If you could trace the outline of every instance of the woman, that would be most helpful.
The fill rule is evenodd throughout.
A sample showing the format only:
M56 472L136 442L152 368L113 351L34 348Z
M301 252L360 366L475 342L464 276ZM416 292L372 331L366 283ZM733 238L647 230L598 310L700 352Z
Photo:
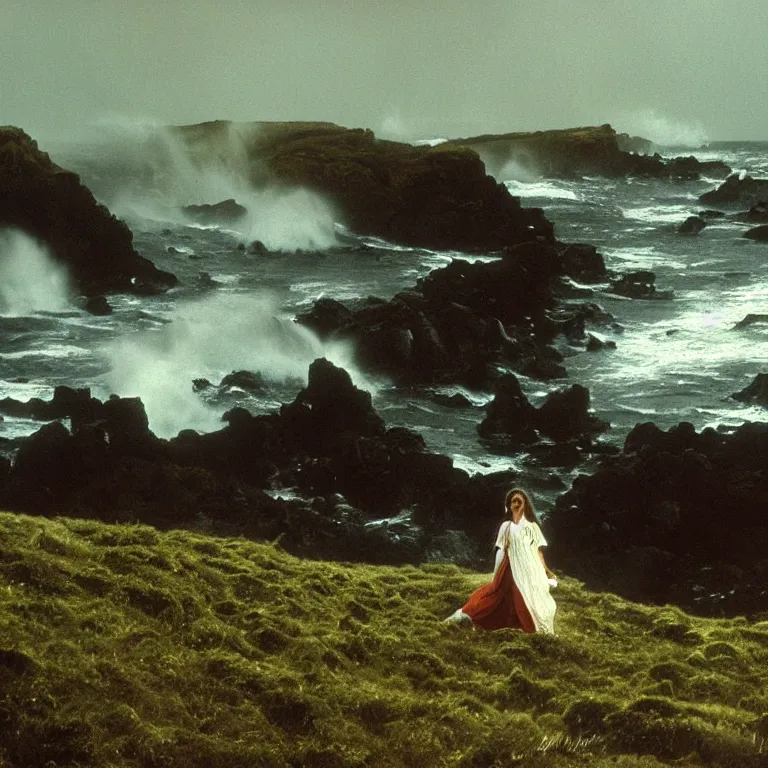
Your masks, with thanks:
M549 592L550 588L557 585L554 575L547 566L541 548L547 545L528 494L520 489L513 489L505 497L505 511L509 518L501 524L496 541L497 552L493 580L473 593L463 607L445 621L449 623L465 623L491 630L507 627L519 628L526 632L554 633L553 623L556 605Z

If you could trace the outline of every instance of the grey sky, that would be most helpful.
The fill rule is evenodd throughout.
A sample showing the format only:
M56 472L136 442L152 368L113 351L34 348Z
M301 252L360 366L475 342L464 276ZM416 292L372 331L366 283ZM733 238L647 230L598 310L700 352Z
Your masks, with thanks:
M212 0L0 0L0 124L16 124L42 140L78 132L100 118L186 123L214 119L253 120L318 119L408 138L567 127L610 122L620 129L648 136L655 131L717 139L768 139L768 2L761 0L441 0Z

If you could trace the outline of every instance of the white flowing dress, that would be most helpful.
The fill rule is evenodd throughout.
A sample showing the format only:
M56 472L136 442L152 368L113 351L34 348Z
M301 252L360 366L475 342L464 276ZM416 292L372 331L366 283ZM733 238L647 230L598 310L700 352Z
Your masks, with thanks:
M539 555L539 547L548 545L539 526L523 517L517 525L509 520L501 524L495 545L503 552L507 552L513 579L522 596L532 618L537 632L554 633L554 617L556 610L556 604L550 593L550 587L545 570Z

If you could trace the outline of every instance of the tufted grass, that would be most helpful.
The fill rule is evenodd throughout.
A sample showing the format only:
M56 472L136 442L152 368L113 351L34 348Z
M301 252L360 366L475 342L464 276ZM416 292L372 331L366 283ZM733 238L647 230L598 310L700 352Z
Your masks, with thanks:
M463 630L440 624L487 577L447 565L385 567L299 560L271 544L178 531L159 532L149 527L67 519L45 519L0 513L0 766L199 766L235 768L241 766L455 766L479 768L494 766L651 768L662 765L768 766L768 623L694 618L675 608L638 606L610 594L593 594L565 576L558 590L557 636Z

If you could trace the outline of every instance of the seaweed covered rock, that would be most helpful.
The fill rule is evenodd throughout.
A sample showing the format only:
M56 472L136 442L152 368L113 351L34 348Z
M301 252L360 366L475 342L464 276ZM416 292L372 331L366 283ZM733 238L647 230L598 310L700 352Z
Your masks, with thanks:
M171 128L195 158L215 157L219 147L229 143L234 134L249 162L248 179L257 189L272 184L306 188L322 195L332 204L340 218L356 233L373 234L406 245L443 249L495 250L539 236L551 241L553 229L540 209L527 209L501 185L488 175L477 153L465 147L446 146L428 147L377 139L371 130L345 128L331 123L293 122L234 123L220 121Z
M92 295L116 291L165 290L176 283L175 276L160 270L133 249L131 231L96 200L77 175L56 165L22 129L6 126L0 128L0 227L13 227L24 231L47 244L56 258L67 265L71 277L82 293Z
M675 603L704 614L752 614L768 610L768 595L764 587L768 564L762 543L768 534L768 481L763 470L768 460L768 425L747 423L730 432L718 432L708 427L698 434L690 423L682 423L665 432L650 423L637 425L627 437L622 454L605 459L592 476L578 476L570 490L559 498L547 521L553 561L597 589L615 591L632 599Z

